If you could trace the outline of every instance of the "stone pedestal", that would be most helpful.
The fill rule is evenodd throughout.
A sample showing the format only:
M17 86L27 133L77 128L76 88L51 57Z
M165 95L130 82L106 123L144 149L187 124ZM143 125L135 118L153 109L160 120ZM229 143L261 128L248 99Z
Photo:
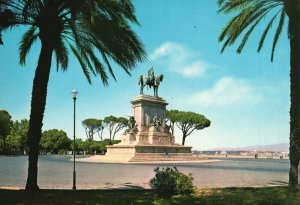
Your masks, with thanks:
M171 135L165 121L166 117L166 107L168 104L164 99L146 95L139 95L131 101L133 112L132 113L137 125L137 130L128 130L122 135L120 143L115 145L107 146L107 151L106 156L116 158L125 158L123 160L140 162L145 161L166 161L164 160L173 161L171 160L177 161L192 160L191 147L175 144L174 136ZM160 119L160 124L154 126L153 121L155 116Z
M148 131L151 126L151 122L156 114L161 120L162 118L162 123L163 128L165 125L166 111L166 107L168 104L164 99L157 97L145 95L140 95L136 97L131 101L131 102L133 110L133 115L135 119L138 126L138 130L141 132L146 131Z

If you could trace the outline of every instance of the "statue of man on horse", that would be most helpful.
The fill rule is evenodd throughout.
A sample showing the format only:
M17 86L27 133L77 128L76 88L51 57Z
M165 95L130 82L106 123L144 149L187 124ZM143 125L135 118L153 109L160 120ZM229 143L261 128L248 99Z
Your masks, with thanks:
M158 88L163 79L164 75L162 74L160 74L156 76L155 77L153 67L151 67L148 71L148 76L140 75L139 81L140 89L140 93L142 96L143 92L143 88L147 85L151 90L152 86L154 91L154 96L157 97L158 97Z

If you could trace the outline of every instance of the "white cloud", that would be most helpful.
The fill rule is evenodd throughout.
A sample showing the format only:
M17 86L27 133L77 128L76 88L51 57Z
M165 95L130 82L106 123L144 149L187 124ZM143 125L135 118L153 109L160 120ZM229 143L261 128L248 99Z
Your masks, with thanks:
M219 80L216 83L211 89L205 90L192 95L189 101L192 104L208 106L231 106L246 105L248 106L255 105L260 102L263 98L261 94L257 91L255 87L250 84L247 80L242 79L238 79L231 77L224 77Z
M198 77L203 76L203 75L207 69L208 65L203 61L198 58L189 50L185 47L183 45L171 42L166 42L156 49L154 51L150 56L150 60L163 64L165 66L171 71L182 74L183 76L191 78L192 77Z
M188 54L187 50L186 50L182 45L170 42L167 42L163 44L158 48L156 49L155 50L150 56L150 59L153 60L158 60L163 57L175 58L176 56L174 55L182 56Z

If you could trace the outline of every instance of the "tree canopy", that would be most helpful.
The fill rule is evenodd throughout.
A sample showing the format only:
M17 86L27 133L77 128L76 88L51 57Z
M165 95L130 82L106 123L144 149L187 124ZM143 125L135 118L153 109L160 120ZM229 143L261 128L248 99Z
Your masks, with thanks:
M183 144L184 146L186 137L190 135L194 130L201 130L205 128L210 126L211 122L204 116L203 115L192 112L187 112L175 110L169 110L171 111L167 111L167 117L169 120L171 124L171 130L175 131L174 130L174 123L182 132L182 146Z
M14 121L12 126L11 127L11 131L9 135L7 137L7 142L8 148L10 152L15 152L24 153L24 151L28 151L27 136L29 122L27 119L23 119L19 121L18 120Z
M51 129L51 130L44 131L42 134L40 145L45 152L50 152L56 154L60 151L58 150L69 150L72 142L72 140L68 138L66 132L62 131L64 130Z
M88 140L94 140L94 137L93 137L95 133L98 133L99 138L102 140L102 135L104 127L102 124L102 120L99 119L89 118L82 121L82 124L85 130L86 134Z
M116 134L120 131L126 127L127 127L128 123L128 119L127 119L123 117L108 116L104 118L103 122L105 123L105 127L108 129L109 133L109 138L110 140L114 140Z
M112 141L113 140L106 139L102 141L92 141L88 140L84 141L81 139L76 139L75 142L76 149L75 149L77 153L92 154L104 154L106 151L107 150L106 145L116 144L120 142L120 140L116 140ZM71 149L73 150L73 142L71 145Z
M6 151L6 138L9 133L10 133L12 122L10 114L5 110L0 110L0 136L2 140L2 148L5 153Z

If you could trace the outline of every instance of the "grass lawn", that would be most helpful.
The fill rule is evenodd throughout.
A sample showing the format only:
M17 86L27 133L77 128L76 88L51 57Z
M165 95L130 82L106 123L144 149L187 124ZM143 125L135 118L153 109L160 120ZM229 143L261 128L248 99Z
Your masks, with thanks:
M28 205L41 204L103 204L111 205L115 204L134 205L138 204L153 205L163 204L186 205L194 204L201 205L251 205L300 205L300 192L294 193L290 193L287 187L265 187L263 188L231 188L209 189L198 189L194 195L188 196L181 195L169 196L161 196L157 194L152 190L78 190L74 191L70 190L41 190L37 192L27 192L23 190L0 190L0 205L11 204L24 204Z

